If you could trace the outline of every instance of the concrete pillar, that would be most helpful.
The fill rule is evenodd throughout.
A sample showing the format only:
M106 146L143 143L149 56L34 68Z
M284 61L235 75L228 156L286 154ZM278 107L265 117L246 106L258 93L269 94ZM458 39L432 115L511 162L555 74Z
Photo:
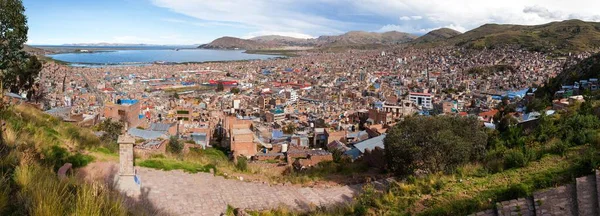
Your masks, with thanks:
M134 160L133 151L133 146L135 142L134 138L126 135L122 135L118 137L119 151L120 166L119 167L119 175L124 176L131 176L135 175L134 165L133 164Z
M119 151L119 170L117 174L114 179L116 187L123 193L129 196L136 198L141 194L141 180L139 176L137 176L134 167L134 156L133 147L135 142L134 138L127 135L122 135L118 137Z

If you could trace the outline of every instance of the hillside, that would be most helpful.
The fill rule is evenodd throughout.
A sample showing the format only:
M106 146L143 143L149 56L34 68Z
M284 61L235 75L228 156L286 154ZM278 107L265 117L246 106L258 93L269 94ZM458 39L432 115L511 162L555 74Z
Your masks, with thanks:
M583 51L597 49L600 45L600 23L592 22L586 22L579 20L568 20L560 22L554 22L546 24L530 26L518 25L509 25L487 24L452 38L447 41L450 44L478 49L485 48L491 48L506 45L513 45L530 50L556 53L563 54L570 52Z
M67 163L71 163L76 168L83 167L100 156L97 150L109 151L101 141L89 129L83 129L71 124L63 122L28 105L19 105L0 110L0 118L4 124L0 138L0 215L156 215L158 211L152 206L122 197L119 192L113 190L97 182L86 182L78 178L76 169L62 180L57 177L57 169Z
M210 43L199 46L199 48L210 49L236 49L234 48L250 50L273 49L293 46L306 47L349 47L371 45L391 45L405 43L417 38L417 36L406 33L393 31L381 33L358 31L352 31L341 35L331 36L321 36L315 39L301 39L297 38L273 35L256 37L249 40L232 37L223 37L215 40Z
M262 42L251 40L242 39L233 37L222 37L215 40L210 43L199 46L198 48L209 49L235 49L256 50L273 48L277 47L277 46Z
M334 36L322 36L317 39L319 46L323 47L334 46L364 45L377 44L384 44L389 45L405 43L417 38L417 36L411 34L400 32L395 31L380 33L372 32L356 31L352 31L342 35Z
M251 38L250 40L274 45L279 46L315 46L316 44L316 40L312 39L304 39L291 37L274 35L265 35L267 36L262 36Z
M423 36L419 37L411 42L416 44L421 43L428 43L432 42L443 41L461 34L463 34L455 30L447 28L440 28L442 29L437 29L429 32Z
M34 55L43 55L48 53L52 53L50 51L35 47L30 46L28 45L24 45L23 50L24 51Z
M554 93L560 89L562 85L572 85L576 81L592 78L600 78L600 53L593 54L594 55L566 68L554 78L550 79L546 85L536 91L536 95L541 97L554 95Z

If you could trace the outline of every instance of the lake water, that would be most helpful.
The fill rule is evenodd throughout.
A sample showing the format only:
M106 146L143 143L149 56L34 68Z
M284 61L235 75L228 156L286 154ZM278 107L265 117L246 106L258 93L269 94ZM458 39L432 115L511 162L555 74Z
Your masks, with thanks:
M266 59L279 57L283 56L254 54L248 54L241 50L217 50L195 49L181 49L177 50L173 48L142 48L138 49L132 48L116 48L113 50L103 50L90 53L64 53L49 55L48 56L54 59L71 63L75 66L96 65L140 65L158 62L180 63L191 62L224 61L250 60L259 59ZM86 49L86 47L82 47L79 49Z

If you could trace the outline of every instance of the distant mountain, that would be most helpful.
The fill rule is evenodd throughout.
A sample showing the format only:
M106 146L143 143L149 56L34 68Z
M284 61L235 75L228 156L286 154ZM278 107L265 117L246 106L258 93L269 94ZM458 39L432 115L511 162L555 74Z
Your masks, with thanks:
M416 44L421 43L425 43L443 41L461 34L463 34L455 30L447 28L439 28L441 29L434 30L420 37L419 37L411 42Z
M448 39L448 43L460 46L464 46L472 48L491 48L504 45L515 45L529 50L558 53L564 54L568 52L584 51L594 49L600 47L600 23L592 22L586 22L579 20L567 20L565 21L548 23L548 24L530 26L518 25L509 25L487 24L472 30Z
M330 46L340 46L355 45L378 44L386 44L388 45L406 43L418 37L411 34L401 32L393 31L381 33L358 31L352 31L342 35L334 36L322 36L317 39L319 46L325 47Z
M304 39L285 36L272 35L268 35L266 36L262 36L251 38L250 40L256 41L258 42L270 44L278 46L315 46L316 44L316 40L314 39Z
M398 32L394 31L382 33L356 31L352 31L342 35L332 36L322 36L315 39L302 39L290 37L273 35L256 37L247 40L233 37L224 37L217 39L210 43L199 46L199 48L212 49L234 49L234 48L250 50L265 49L273 49L292 46L311 47L334 47L360 45L389 45L405 43L417 38L417 36L406 33Z
M265 42L251 40L243 39L232 37L222 37L215 40L208 44L201 45L197 48L210 49L236 49L255 50L268 49L278 47L275 45Z
M50 51L35 47L30 46L28 45L24 45L23 50L24 51L31 54L36 55L43 55L47 53L51 53Z

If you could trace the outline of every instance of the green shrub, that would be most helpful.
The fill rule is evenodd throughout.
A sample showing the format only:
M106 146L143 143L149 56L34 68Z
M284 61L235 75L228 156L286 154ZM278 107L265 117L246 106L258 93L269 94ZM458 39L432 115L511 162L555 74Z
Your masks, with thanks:
M247 171L247 158L243 156L238 156L237 159L236 168L239 170L244 172Z
M171 136L169 140L168 147L169 152L176 154L180 154L183 150L184 144L178 140L179 139L175 136Z
M522 151L514 149L510 149L512 150L508 150L504 156L504 168L507 169L514 168L518 168L526 166L528 162L528 158L524 155Z
M509 187L498 195L498 200L508 200L520 198L524 197L529 196L531 192L531 188L528 185L524 184L514 184Z
M569 147L566 143L560 140L556 139L551 141L547 144L548 146L548 151L549 153L558 155L563 156L565 155Z
M70 156L66 158L66 162L71 163L73 166L73 168L77 168L86 166L88 164L94 160L94 158L93 157L88 155L84 155L80 153L76 153L76 154Z

